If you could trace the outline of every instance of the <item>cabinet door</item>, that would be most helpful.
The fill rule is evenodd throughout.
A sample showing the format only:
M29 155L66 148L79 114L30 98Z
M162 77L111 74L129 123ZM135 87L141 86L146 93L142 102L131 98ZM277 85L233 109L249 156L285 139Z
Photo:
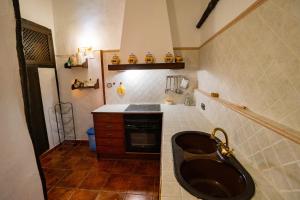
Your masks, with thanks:
M97 113L93 115L94 122L97 151L99 154L120 155L125 153L124 126L123 114L113 114L107 113L109 114L101 113Z
M106 125L106 123L111 124L122 124L122 126L124 122L123 118L123 114L106 113L95 113L94 116L94 123L97 124L101 124L105 123Z

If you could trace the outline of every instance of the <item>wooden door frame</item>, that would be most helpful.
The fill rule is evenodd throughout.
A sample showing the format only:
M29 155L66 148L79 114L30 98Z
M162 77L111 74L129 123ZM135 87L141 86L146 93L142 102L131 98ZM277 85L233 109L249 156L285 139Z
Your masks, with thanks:
M106 96L105 85L105 81L104 66L104 54L103 56L104 51L102 50L100 50L100 59L101 71L102 83L103 99L104 106L106 103Z
M55 72L57 88L58 99L60 103L60 95L58 79L56 67L54 50L51 46L50 49L51 58L52 62L48 64L42 65L44 64L35 65L35 63L26 63L25 56L23 51L22 30L22 23L30 23L35 26L45 30L48 29L44 27L29 21L21 18L19 0L12 0L15 15L16 25L16 45L17 53L19 64L19 70L21 82L21 86L24 105L25 116L28 129L29 133L33 132L32 131L31 120L30 106L29 97L28 84L27 69L26 64L36 68L40 67L45 68L54 68ZM42 185L44 199L46 200L48 199L47 194L46 180L43 171L40 161L39 157L35 148L34 149L35 158L40 177ZM31 139L32 143L34 143L31 133L29 135ZM53 43L52 38L51 36L51 41L47 41Z

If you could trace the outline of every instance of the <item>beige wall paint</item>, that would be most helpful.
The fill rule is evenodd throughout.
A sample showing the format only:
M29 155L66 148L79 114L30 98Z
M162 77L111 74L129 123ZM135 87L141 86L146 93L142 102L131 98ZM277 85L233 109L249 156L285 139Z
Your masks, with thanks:
M52 0L19 0L20 7L21 17L28 20L51 29L52 33L53 41L54 45L54 49L56 48L55 41L54 27L53 6Z
M166 0L126 0L123 22L122 35L120 53L121 63L128 63L127 59L129 54L133 53L136 55L140 63L144 63L144 57L149 50L155 58L156 62L164 62L164 56L167 52L171 52L173 55L173 47L172 43L169 19L167 9Z
M53 0L55 31L57 49L56 54L61 55L66 55L74 54L78 47L84 47L91 46L95 49L120 49L124 7L125 5L125 0L92 0L88 1L76 0Z
M1 88L0 105L1 114L0 119L1 124L0 145L0 199L7 200L17 200L21 199L32 200L44 200L41 183L36 163L33 148L26 123L24 111L18 62L16 48L15 21L12 1L8 0L1 0L0 14L1 34L0 57L1 61L0 68L0 78L4 84Z
M102 88L101 80L100 61L100 55L98 51L94 53L95 59L89 59L89 69L81 68L65 69L63 66L69 56L62 56L56 57L58 77L59 84L61 97L61 102L72 102L74 110L75 126L77 137L79 139L87 139L86 132L88 128L93 127L93 123L92 116L91 112L102 105L103 105ZM71 90L71 86L75 79L76 78L82 81L91 78L94 82L98 77L100 81L100 89ZM69 135L66 139L73 139L73 136Z
M52 0L19 0L21 14L22 18L32 21L36 23L44 26L52 30L53 32L54 28L53 11Z
M95 81L98 77L101 83L101 79L100 58L99 51L94 52L95 59L89 59L89 69L83 69L79 68L73 69L66 69L62 66L67 60L69 55L76 53L78 47L82 47L91 46L95 49L111 49L120 48L121 34L123 19L124 0L94 0L90 1L74 0L53 0L56 43L56 54L61 56L56 57L59 82L62 102L72 102L74 107L76 133L79 139L87 139L86 132L88 128L93 126L91 111L103 105L102 90L101 84L99 89L77 90L71 90L71 85L75 79L84 80L91 78Z
M199 30L199 36L200 41L198 46L200 46L216 33L229 23L245 10L257 0L228 0L224 1L219 1L217 5L213 11L209 16L206 21L203 25ZM202 1L206 4L207 4L207 1Z
M168 13L169 17L170 24L172 37L173 47L199 47L200 39L199 34L200 30L196 28L196 24L197 24L209 1L210 0L167 0Z
M198 73L198 87L209 92L214 91L220 93L221 97L234 103L247 106L251 110L292 128L296 130L300 130L300 45L300 20L298 12L300 5L298 1L286 0L269 0L244 18L200 49L200 69ZM280 199L300 199L300 178L292 174L300 172L300 145L291 142L237 114L199 94L198 103L205 102L208 110L202 112L214 125L223 127L228 131L230 140L238 155L247 158L250 164L261 173L272 187L260 188L262 192L272 200L276 191L280 193Z

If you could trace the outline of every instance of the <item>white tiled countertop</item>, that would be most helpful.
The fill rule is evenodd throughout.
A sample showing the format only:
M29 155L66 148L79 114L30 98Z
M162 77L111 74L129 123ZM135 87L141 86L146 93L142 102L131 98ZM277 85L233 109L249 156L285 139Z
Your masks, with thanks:
M106 104L108 105L104 105L100 107L93 111L91 112L94 113L123 113L129 104Z
M163 119L162 144L161 161L161 183L160 200L193 200L197 199L180 186L176 179L174 175L173 166L173 158L171 141L171 137L178 132L183 131L196 130L210 133L213 127L207 119L193 106L190 107L182 105L163 105L162 110L164 114Z
M93 111L91 112L94 113L160 113L163 111L125 111L125 109L130 105L128 104L107 104L109 105L104 105L100 107Z

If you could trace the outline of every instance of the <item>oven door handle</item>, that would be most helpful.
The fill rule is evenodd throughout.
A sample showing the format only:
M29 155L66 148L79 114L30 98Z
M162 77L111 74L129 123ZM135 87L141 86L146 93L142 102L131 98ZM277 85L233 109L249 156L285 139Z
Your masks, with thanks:
M127 128L134 129L138 129L137 126L133 125L126 124L125 127Z
M130 127L126 126L126 131L135 131L147 133L151 134L149 133L161 132L161 129L157 128L146 128L131 126Z

